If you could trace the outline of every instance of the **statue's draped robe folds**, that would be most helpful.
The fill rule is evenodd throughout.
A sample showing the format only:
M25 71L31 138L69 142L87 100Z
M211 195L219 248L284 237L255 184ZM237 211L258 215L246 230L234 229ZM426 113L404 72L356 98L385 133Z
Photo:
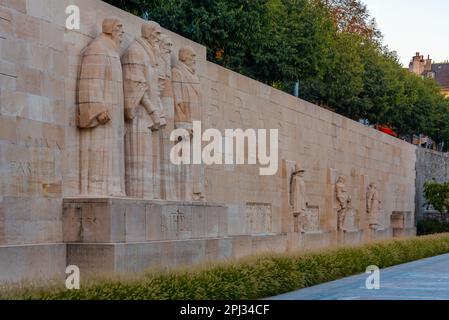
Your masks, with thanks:
M200 81L197 75L187 66L180 61L172 70L172 86L175 109L175 127L178 129L185 129L191 131L193 127L193 121L201 121L200 100ZM195 197L204 194L204 167L201 165L183 165L181 172L184 182L180 184L187 187L180 192L182 198L189 200L189 193L193 198L193 200L200 200ZM183 138L190 139L192 144L193 136ZM193 157L193 149L190 156Z
M164 107L164 111L165 109L165 104L164 99L168 97L172 100L173 98L172 88L171 81L172 74L171 69L171 54L169 53L163 53L160 58L159 67L159 82L161 83L162 89L161 93L162 103Z
M80 193L85 195L104 196L125 196L124 175L123 140L124 132L123 91L122 68L117 46L107 35L103 34L90 43L83 53L79 74L78 85L78 125L80 129ZM108 113L110 121L105 124L99 124L97 117L104 112Z
M192 121L201 121L200 104L200 82L198 76L193 72L183 63L179 63L172 69L172 78L175 107L175 124L177 128L192 129Z
M294 175L291 180L290 195L292 210L294 216L302 216L306 214L307 207L306 194L306 189L304 180L298 175Z
M147 41L142 38L138 38L131 45L122 57L123 74L125 93L125 113L126 117L125 152L126 174L126 190L128 196L142 198L153 198L157 197L154 191L155 188L153 178L154 169L153 166L157 164L154 158L157 154L157 146L153 146L152 132L150 128L153 123L149 111L143 106L142 99L144 98L152 102L154 107L156 107L158 92L158 69L155 54Z
M294 228L295 232L303 231L304 223L304 219L306 218L307 210L306 190L305 183L302 177L296 174L291 177L290 186L290 204L292 208L292 213L294 217Z
M164 199L176 200L178 195L175 181L176 177L176 169L168 165L170 162L170 153L173 143L170 139L170 135L174 128L174 104L171 80L171 51L167 52L162 50L159 59L159 82L161 110L161 122L165 121L167 126L162 130L160 130L159 149L158 159L160 159L159 171L161 176L160 185L161 198ZM168 118L172 121L167 121Z
M379 223L380 206L379 195L377 189L372 188L371 187L367 193L367 203L368 223L371 225L378 225Z
M344 227L347 212L349 204L351 200L348 192L347 192L345 184L341 182L337 182L336 185L336 198L338 202L339 206L338 211L338 229L343 229Z

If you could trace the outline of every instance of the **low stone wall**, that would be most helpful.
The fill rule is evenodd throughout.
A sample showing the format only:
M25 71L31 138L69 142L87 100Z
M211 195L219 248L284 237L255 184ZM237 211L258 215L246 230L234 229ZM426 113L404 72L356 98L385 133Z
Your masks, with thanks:
M430 209L424 196L424 186L425 182L434 180L440 183L447 182L449 181L449 154L439 152L422 148L418 148L416 151L417 158L416 167L416 196L415 200L416 212L416 221L423 219L426 212L432 215L436 212L431 208Z

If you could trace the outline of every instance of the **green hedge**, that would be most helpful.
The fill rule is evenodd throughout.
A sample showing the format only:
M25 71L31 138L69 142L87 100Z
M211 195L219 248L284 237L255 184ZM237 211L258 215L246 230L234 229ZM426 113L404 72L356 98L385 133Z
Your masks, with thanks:
M436 219L430 219L428 220L422 220L417 223L417 231L418 235L428 235L442 233L448 233L449 231L449 223L447 222L443 222Z
M305 253L266 255L201 267L146 273L134 279L112 279L82 284L81 289L70 291L57 287L43 289L23 288L13 294L9 294L8 298L29 299L179 299L256 299L273 296L352 275L365 272L367 266L376 265L383 268L441 254L449 253L449 234L429 236L379 242L356 247L344 248Z

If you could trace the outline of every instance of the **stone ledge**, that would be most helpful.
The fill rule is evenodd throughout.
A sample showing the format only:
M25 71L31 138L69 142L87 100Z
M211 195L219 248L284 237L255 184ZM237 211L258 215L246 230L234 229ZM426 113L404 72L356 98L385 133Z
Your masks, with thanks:
M228 209L225 205L219 204L215 205L210 203L150 200L126 198L88 198L68 198L63 200L63 230L64 242L99 243L138 242L152 241L179 240L225 237L228 232Z
M115 202L124 203L147 203L165 205L181 205L185 206L206 207L227 207L227 205L223 203L193 201L159 200L161 199L147 199L127 197L109 197L87 196L77 196L75 197L64 197L63 201L64 204L75 203L117 203Z

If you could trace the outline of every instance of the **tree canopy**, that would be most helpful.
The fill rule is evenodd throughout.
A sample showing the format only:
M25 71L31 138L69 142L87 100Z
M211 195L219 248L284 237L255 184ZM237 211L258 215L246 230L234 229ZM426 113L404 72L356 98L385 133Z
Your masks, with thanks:
M145 0L106 0L108 2L145 18L159 22L165 28L205 45L208 49L208 60L283 90L290 92L294 82L300 81L300 97L356 120L366 119L373 124L387 125L401 135L425 134L440 142L449 142L449 100L444 98L434 80L422 78L409 72L402 67L395 53L382 45L382 36L366 7L360 0Z

